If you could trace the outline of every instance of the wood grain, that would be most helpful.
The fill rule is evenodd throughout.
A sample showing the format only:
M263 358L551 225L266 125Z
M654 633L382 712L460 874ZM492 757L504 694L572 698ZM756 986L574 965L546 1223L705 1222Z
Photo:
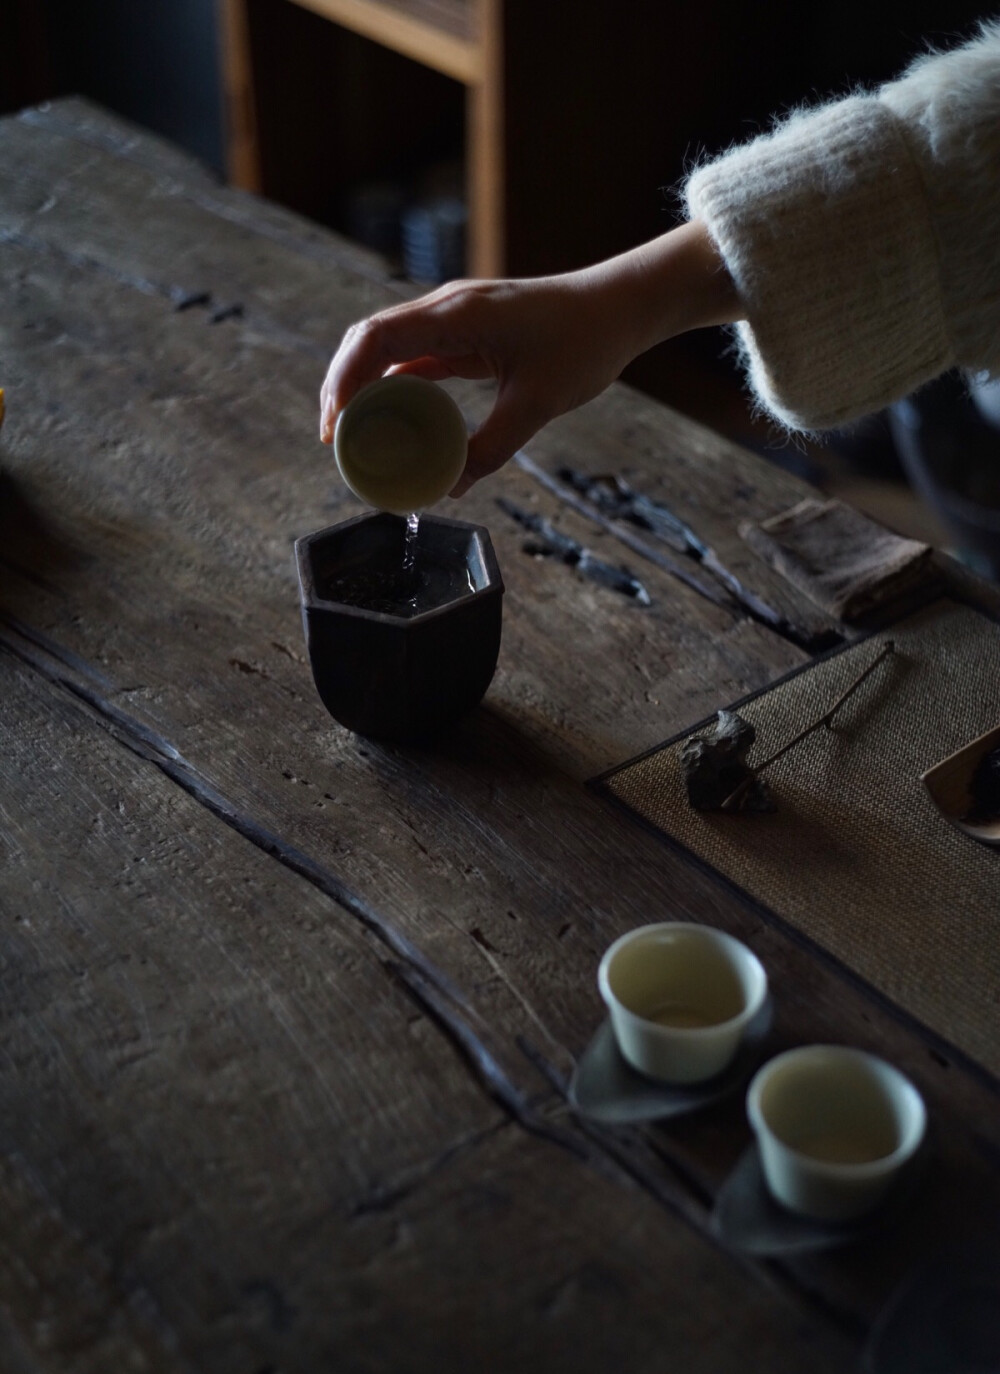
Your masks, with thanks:
M269 1359L284 1367L401 1368L559 1369L614 1356L652 1369L665 1340L731 1363L738 1341L706 1313L680 1307L662 1321L660 1283L682 1263L756 1327L776 1369L796 1369L799 1298L737 1270L669 1210L649 1205L611 1156L513 1096L502 1113L435 1020L436 988L419 997L423 969L393 964L341 906L240 838L148 761L125 752L83 706L3 655L2 726L15 748L4 757L3 1005L5 1074L0 1085L0 1196L6 1205L0 1286L17 1343L47 1368L98 1369L117 1358L145 1369L242 1370ZM837 1368L844 1338L826 1335L813 1352L822 1367Z
M315 439L317 394L327 355L349 321L400 296L377 259L264 202L221 188L176 153L93 109L71 102L0 125L3 368L9 410L0 455L0 660L5 676L3 939L6 943L3 1177L19 1221L7 1248L46 1273L32 1229L42 1197L55 1211L50 1286L65 1296L67 1346L87 1350L78 1328L120 1329L152 1368L312 1368L335 1353L345 1369L491 1367L557 1368L557 1336L573 1369L662 1368L662 1351L679 1343L692 1370L739 1370L747 1342L762 1342L765 1368L845 1367L888 1293L919 1255L993 1217L1000 1129L996 1086L839 969L588 792L583 781L805 660L803 648L638 555L516 463L469 495L456 512L490 527L507 587L501 665L483 707L435 747L396 750L351 736L324 715L305 663L291 548L294 537L358 512ZM625 928L666 916L710 921L748 940L767 966L779 998L773 1045L842 1039L883 1053L918 1082L940 1127L928 1203L904 1230L857 1249L776 1265L749 1264L706 1239L711 1200L749 1138L739 1100L660 1129L601 1132L566 1115L565 1079L601 1017L594 977L601 950ZM735 524L796 500L800 484L625 388L541 435L530 455L550 477L564 464L619 473L675 508L752 588L804 624L811 610L741 546ZM644 607L535 552L510 508L532 511L642 580L651 602ZM27 1286L9 1280L6 1318L29 1370L62 1368L33 1331ZM151 1333L125 1310L133 1264L167 1319ZM67 1268L93 1248L110 1286L76 1294ZM457 392L472 417L489 394L472 385Z

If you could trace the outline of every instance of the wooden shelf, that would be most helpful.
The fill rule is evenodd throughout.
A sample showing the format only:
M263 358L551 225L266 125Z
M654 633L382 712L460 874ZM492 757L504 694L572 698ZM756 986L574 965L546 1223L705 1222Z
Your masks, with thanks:
M278 173L268 174L268 127L276 112L262 89L269 79L261 66L276 57L266 39L295 44L293 9L319 16L348 35L362 38L431 72L460 84L465 92L458 139L464 145L469 221L468 269L480 275L497 275L504 263L501 196L502 156L496 13L501 0L220 0L227 116L227 165L230 181L243 188L286 199L297 208L322 215L316 205L303 201ZM392 97L402 143L413 136L412 120L429 122L437 110L433 99L428 100L426 83L408 109L397 66ZM366 111L355 110L358 132L343 128L340 139L367 140ZM300 98L308 104L311 93L303 91Z
M327 19L466 85L475 85L482 81L484 50L478 39L474 5L438 4L427 0L386 4L383 0L292 0L298 4Z
M464 156L469 222L466 271L474 276L531 275L568 269L601 258L656 234L672 222L661 189L678 172L688 144L675 110L699 88L686 54L704 47L703 15L651 0L575 0L572 12L541 0L221 0L229 179L341 228L337 206L352 185L383 178L441 156L443 141Z

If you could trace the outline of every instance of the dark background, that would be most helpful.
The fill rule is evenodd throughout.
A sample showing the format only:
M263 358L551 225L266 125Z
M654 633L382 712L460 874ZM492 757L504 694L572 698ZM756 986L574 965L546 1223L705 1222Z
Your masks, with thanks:
M659 132L666 145L713 152L758 130L776 112L811 99L892 78L927 40L946 46L971 33L978 19L1000 13L1000 7L954 0L901 0L815 5L789 0L750 4L743 0L696 0L702 10L700 50L684 54L689 73L676 115L685 135L678 143L676 130ZM0 112L66 94L83 94L177 142L222 173L224 145L215 0L4 0L0 44ZM567 0L513 0L522 3L571 7ZM677 178L684 168L677 164L663 168L666 181ZM693 0L662 0L682 11Z
M174 140L221 173L224 159L218 46L214 0L3 0L0 28L0 110L7 112L64 94L82 94Z

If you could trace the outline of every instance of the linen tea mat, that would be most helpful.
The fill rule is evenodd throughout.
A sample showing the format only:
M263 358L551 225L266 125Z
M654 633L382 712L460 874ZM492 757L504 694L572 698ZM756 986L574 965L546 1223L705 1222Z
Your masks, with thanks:
M971 841L941 818L920 780L920 774L1000 721L1000 625L970 608L942 598L890 628L818 660L733 707L758 730L748 761L762 760L827 710L892 638L896 649L837 711L832 725L808 736L764 773L778 808L774 814L699 812L689 807L678 756L685 740L712 725L714 718L595 779L593 784L704 862L971 1058L1000 1076L1000 852Z

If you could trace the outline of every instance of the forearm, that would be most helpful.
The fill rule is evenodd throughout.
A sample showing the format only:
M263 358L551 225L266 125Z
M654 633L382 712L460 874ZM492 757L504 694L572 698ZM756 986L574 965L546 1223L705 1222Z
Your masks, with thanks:
M655 344L686 330L740 319L740 300L705 228L692 222L619 256L581 270L550 277L507 281L457 281L417 300L388 309L349 329L332 361L321 391L321 439L331 442L337 415L360 388L390 370L402 370L439 381L452 377L496 380L498 393L491 413L470 439L467 469L454 494L498 467L552 419L591 400L615 380L633 359Z
M691 329L735 322L745 317L739 294L704 224L696 220L684 224L655 239L581 272L582 283L602 301L609 328L616 330L630 359L660 342Z

